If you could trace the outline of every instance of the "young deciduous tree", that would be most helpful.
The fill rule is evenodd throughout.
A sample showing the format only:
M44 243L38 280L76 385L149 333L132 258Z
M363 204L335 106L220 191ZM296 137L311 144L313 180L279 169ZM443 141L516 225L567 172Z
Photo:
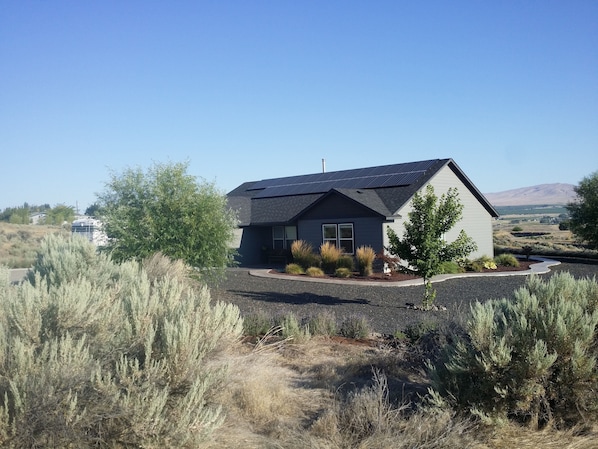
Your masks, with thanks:
M578 197L578 201L567 204L567 208L571 216L570 223L570 228L573 233L585 241L593 248L598 248L598 170L586 178L585 177L575 189Z
M106 186L106 190L98 196L102 218L109 241L105 248L115 261L141 260L157 252L161 252L172 259L182 260L190 266L200 270L204 279L217 279L223 274L224 268L233 262L234 250L230 247L237 218L226 206L226 197L211 183L206 182L198 183L195 177L186 174L188 163L155 164L144 173L141 169L128 169L120 174L113 174Z
M463 205L459 202L457 189L451 188L438 199L432 186L428 184L425 194L416 193L412 200L412 211L408 214L409 219L405 224L405 231L402 239L397 236L393 229L388 228L389 247L387 251L408 262L424 278L425 290L422 307L428 310L433 304L436 294L431 282L432 276L438 274L442 263L447 261L451 261L465 257L478 248L475 243L462 229L456 240L449 243L444 238L445 234L451 229L462 216Z

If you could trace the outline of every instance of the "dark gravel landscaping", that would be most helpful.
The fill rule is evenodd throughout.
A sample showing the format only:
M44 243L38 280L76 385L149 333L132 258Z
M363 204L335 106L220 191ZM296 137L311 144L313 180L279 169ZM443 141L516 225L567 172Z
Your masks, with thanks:
M374 332L390 334L424 320L444 320L451 319L468 310L468 304L477 300L481 301L512 296L513 291L525 284L526 276L491 276L449 279L435 284L437 291L436 304L445 306L447 311L424 312L407 308L406 303L420 304L424 286L395 287L329 283L315 283L273 278L266 278L251 276L248 268L235 268L228 271L227 278L219 288L212 289L212 299L236 304L244 315L264 311L274 316L292 312L299 318L315 315L325 310L334 312L338 320L353 316L362 316L368 319ZM563 263L550 268L551 272L540 276L547 277L557 272L567 271L577 278L598 276L598 264Z

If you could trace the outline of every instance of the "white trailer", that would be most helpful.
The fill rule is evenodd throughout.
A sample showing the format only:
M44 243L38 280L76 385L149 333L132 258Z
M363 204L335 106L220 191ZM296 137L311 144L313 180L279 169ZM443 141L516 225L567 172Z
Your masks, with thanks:
M102 221L93 218L85 217L73 221L71 227L72 233L81 236L85 238L97 246L101 246L107 244L107 237L102 228Z

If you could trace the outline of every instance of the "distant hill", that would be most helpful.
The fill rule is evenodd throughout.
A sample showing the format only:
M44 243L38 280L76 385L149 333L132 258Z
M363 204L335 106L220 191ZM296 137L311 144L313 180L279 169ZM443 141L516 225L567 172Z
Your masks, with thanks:
M494 207L503 206L540 205L563 205L573 201L576 197L574 190L575 185L570 184L555 183L551 184L545 184L493 193L484 193L486 198Z

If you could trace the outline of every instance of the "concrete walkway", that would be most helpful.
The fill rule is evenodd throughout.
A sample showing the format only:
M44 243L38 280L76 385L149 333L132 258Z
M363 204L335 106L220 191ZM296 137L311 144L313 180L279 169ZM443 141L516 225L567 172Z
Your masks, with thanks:
M249 269L250 276L268 278L290 280L304 282L335 284L367 286L388 287L414 286L423 285L423 278L395 282L387 281L364 281L360 280L320 278L304 276L288 275L282 273L272 274L271 269ZM484 277L517 276L535 274L544 274L550 271L549 267L558 265L562 262L544 258L532 258L530 259L538 262L530 265L529 269L520 271L486 272L482 273L472 272L453 274L445 274L434 276L431 282L436 283L449 279L479 277Z
M258 269L249 269L249 274L256 277L291 280L305 282L335 284L369 286L389 287L406 286L412 286L423 285L423 278L395 282L387 281L365 281L361 280L320 278L304 276L288 275L282 273L274 274L269 272L273 269L267 268L262 268ZM535 274L544 274L550 271L549 267L559 265L559 261L543 258L531 258L538 263L531 264L529 270L519 271L506 271L493 273L489 272L482 273L470 272L454 274L446 274L434 276L431 282L436 283L444 281L448 279L478 277L479 276L513 276ZM22 281L29 269L9 269L10 283L16 283Z

